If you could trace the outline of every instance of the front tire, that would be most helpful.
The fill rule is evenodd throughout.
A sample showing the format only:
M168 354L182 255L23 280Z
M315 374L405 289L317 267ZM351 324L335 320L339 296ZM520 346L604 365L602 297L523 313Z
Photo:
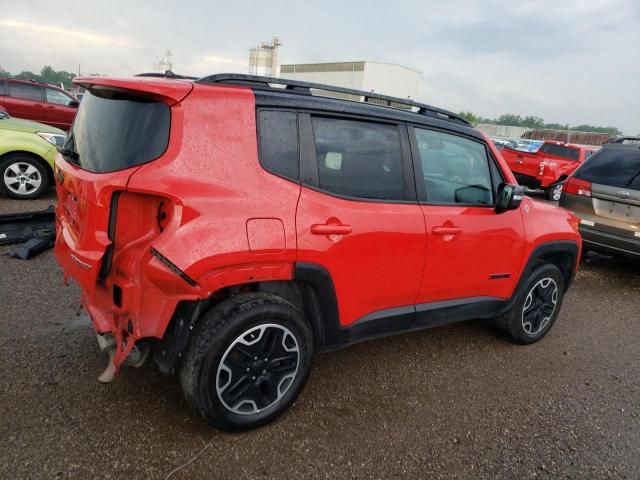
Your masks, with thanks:
M542 339L551 329L560 311L565 289L563 275L555 265L546 264L533 271L523 286L512 308L496 319L496 325L516 344L525 345L534 343Z
M260 293L250 293L233 297L219 304L202 318L195 331L180 370L180 380L186 400L195 413L212 426L225 431L240 431L258 427L269 422L286 411L303 389L311 369L314 342L311 329L300 310L285 300L275 295Z
M40 197L48 187L50 182L49 173L47 168L43 163L31 156L23 154L13 154L6 157L0 161L0 191L9 198L20 199L34 199Z

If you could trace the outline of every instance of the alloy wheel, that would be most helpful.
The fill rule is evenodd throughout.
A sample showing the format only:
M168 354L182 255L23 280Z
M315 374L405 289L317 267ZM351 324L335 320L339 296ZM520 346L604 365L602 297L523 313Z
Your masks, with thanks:
M560 184L553 186L551 196L552 200L557 201L559 201L561 197L563 185L561 184Z
M232 413L243 415L255 414L263 411L278 402L289 390L297 374L300 360L299 342L289 329L279 324L263 324L248 330L236 338L226 350L217 369L216 380L216 392L221 403Z
M551 319L556 308L558 297L558 287L555 281L551 278L546 277L540 280L531 288L525 300L522 312L522 326L525 332L529 335L535 335L544 329L548 324Z
M6 187L12 192L17 195L27 195L38 189L42 183L42 177L38 169L29 163L19 161L8 165L3 174L3 180Z

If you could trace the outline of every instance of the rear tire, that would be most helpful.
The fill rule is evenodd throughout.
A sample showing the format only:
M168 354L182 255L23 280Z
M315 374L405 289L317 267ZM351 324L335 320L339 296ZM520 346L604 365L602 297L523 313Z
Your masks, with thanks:
M46 190L49 186L50 182L49 170L43 163L32 156L18 153L9 155L0 161L0 190L6 197L17 199L34 199L40 197Z
M547 199L551 200L552 201L559 201L561 197L562 193L563 185L562 183L558 183L546 189L545 192Z
M301 311L285 300L275 295L263 293L250 293L236 296L224 301L205 314L197 326L180 369L180 381L187 402L196 414L212 426L225 431L238 431L251 429L266 424L287 410L303 389L311 369L314 345L312 332Z
M496 326L516 344L525 345L534 343L542 339L551 329L559 313L564 295L564 277L558 268L551 264L545 264L532 272L519 293L511 309L495 319Z

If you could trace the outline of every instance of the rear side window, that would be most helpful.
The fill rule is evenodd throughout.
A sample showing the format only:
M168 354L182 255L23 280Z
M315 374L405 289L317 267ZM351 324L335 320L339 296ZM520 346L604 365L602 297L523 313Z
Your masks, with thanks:
M568 147L563 145L551 144L544 144L538 151L577 161L579 160L579 150L574 148Z
M429 203L451 205L459 204L476 205L492 205L494 201L494 189L502 180L498 169L491 160L483 143L459 136L437 131L415 128L415 135L419 153L426 199Z
M118 92L101 90L86 92L73 125L72 131L64 147L77 154L77 158L73 159L76 155L66 155L68 159L84 169L96 173L110 172L124 169L154 160L164 153L168 144L170 125L170 107L164 103L150 100Z
M605 147L590 158L589 161L584 163L575 174L576 178L598 184L622 188L627 188L640 189L640 148L632 148L628 149L616 148L607 148Z
M260 163L266 170L289 179L298 180L299 174L298 137L297 116L296 112L284 111L258 111L258 124L260 155Z
M0 80L0 95L4 95L6 94L5 89L6 82L2 80Z
M320 188L332 193L353 197L384 200L405 200L402 154L398 126L361 121L320 117L311 117L314 136Z
M46 99L48 103L67 106L74 100L71 97L59 91L54 89L46 88Z
M41 87L37 86L20 83L10 83L9 86L10 92L10 96L15 98L34 101L42 101Z

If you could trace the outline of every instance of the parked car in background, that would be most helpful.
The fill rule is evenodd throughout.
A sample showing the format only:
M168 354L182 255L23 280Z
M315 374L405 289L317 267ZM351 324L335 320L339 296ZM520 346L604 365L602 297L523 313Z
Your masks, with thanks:
M560 202L561 206L573 212L580 220L579 228L583 239L584 249L613 254L627 255L640 259L640 144L606 144L579 168L566 182Z
M583 146L547 141L535 152L531 153L505 148L501 153L520 184L533 189L543 189L547 197L552 200L559 201L562 191L562 183L578 166L592 154L594 150Z
M79 101L64 90L53 85L33 81L10 78L0 78L0 105L13 117L43 123L67 131L69 130L77 112Z
M62 146L67 136L64 131L50 126L26 120L11 118L4 110L0 109L0 192L9 197L19 199L33 199L39 197L47 188L53 184L53 168L57 146Z
M284 412L300 393L308 377L315 351L336 349L368 339L476 318L492 319L515 344L532 344L550 332L576 270L581 246L575 217L565 210L527 198L492 143L458 114L406 100L381 96L376 98L419 108L419 112L316 95L333 92L375 98L376 94L283 79L222 73L194 81L151 78L122 79L99 77L77 78L73 81L90 88L85 94L73 130L56 161L58 203L55 254L66 274L79 284L83 304L111 360L100 380L109 381L124 362L139 364L146 350L164 374L178 372L187 402L200 418L224 430L242 430L262 425Z
M516 142L516 146L514 149L522 151L531 152L536 152L544 142L539 140L518 139L514 141Z
M506 147L509 147L514 149L517 148L517 144L514 140L495 138L491 138L491 140L496 147L497 148L501 150Z

